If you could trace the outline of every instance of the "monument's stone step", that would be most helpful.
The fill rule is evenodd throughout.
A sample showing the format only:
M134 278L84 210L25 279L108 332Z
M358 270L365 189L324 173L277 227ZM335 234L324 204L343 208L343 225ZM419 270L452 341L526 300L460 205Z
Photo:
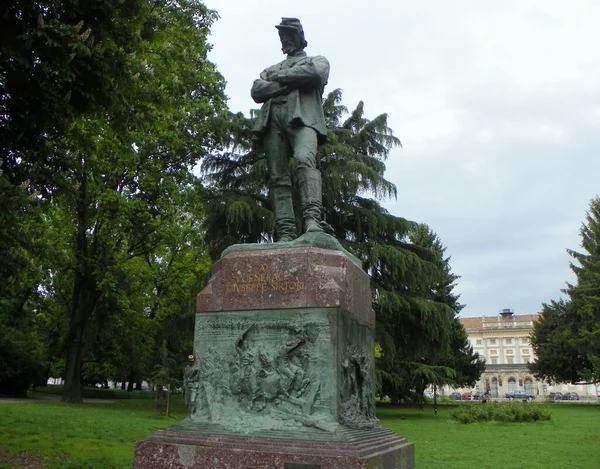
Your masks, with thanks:
M355 441L315 441L275 438L263 438L223 435L209 435L165 430L149 437L145 440L136 444L134 463L134 469L308 469L414 469L414 446L403 438L387 430L380 430L371 432L357 431L354 435Z
M365 430L353 429L340 426L333 432L328 432L315 429L311 432L304 429L300 431L296 430L262 430L251 432L241 433L223 426L207 423L190 422L189 418L179 423L170 427L162 431L180 435L190 434L195 435L231 437L238 437L274 440L302 440L320 442L338 442L351 443L355 445L368 444L369 440L378 439L379 442L387 441L384 438L396 438L396 434L380 426L369 430Z

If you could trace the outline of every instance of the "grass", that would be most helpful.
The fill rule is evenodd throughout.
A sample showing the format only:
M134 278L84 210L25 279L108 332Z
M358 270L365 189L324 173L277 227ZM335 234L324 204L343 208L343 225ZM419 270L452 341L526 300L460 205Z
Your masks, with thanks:
M465 425L451 419L451 408L441 407L436 416L432 410L397 409L391 406L379 406L378 415L384 425L415 443L417 469L545 469L549 468L564 469L583 469L600 468L599 432L600 428L600 405L556 405L548 404L552 412L552 420L532 423L516 423L488 422Z
M15 458L20 454L32 454L43 456L46 460L45 469L112 469L131 468L132 464L134 443L161 429L174 424L185 417L184 407L180 398L173 401L173 415L168 418L155 413L153 401L144 399L118 401L112 404L94 404L72 405L50 402L38 402L29 404L12 404L0 405L0 454L4 453L5 457ZM0 462L0 469L14 467Z
M441 407L436 416L431 408L424 410L406 409L385 405L378 406L378 415L384 425L401 434L416 446L416 469L543 469L551 468L587 469L600 467L600 452L598 448L600 423L600 405L548 405L552 411L551 421L531 423L511 423L489 422L466 425L451 420L451 407ZM41 456L45 458L45 465L29 466L50 469L131 469L134 443L155 432L179 421L186 415L181 398L176 398L173 403L174 413L172 417L166 418L156 414L151 400L142 399L124 400L109 404L70 405L48 402L0 405L0 455L0 469L12 469L19 454L32 457ZM7 461L6 456L13 457L13 462Z

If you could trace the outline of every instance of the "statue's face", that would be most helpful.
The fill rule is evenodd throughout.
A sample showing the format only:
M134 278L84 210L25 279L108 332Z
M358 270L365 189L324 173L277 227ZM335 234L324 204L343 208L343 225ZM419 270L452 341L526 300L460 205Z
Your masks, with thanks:
M302 44L302 40L300 36L296 31L288 29L280 29L279 32L280 39L282 47L282 52L285 54L291 54L295 52L299 51L303 49Z

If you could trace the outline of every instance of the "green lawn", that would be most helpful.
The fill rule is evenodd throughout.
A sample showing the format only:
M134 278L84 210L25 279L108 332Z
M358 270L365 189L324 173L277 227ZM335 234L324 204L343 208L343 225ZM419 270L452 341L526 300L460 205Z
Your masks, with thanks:
M415 444L416 469L600 469L600 405L549 405L552 411L552 419L546 422L526 423L503 423L495 422L472 424L463 424L450 420L450 408L441 408L436 416L432 410L397 409L379 405L378 415L384 425L402 435Z
M417 469L538 469L589 469L600 468L600 405L566 405L550 405L553 413L552 420L545 422L516 424L486 423L465 425L450 420L448 408L441 408L436 416L432 410L399 409L383 405L378 407L378 414L383 424L402 435L415 444ZM124 400L109 404L68 405L48 402L0 405L0 456L0 469L19 467L16 463L7 462L7 458L22 454L46 457L45 469L84 469L131 468L134 442L162 428L172 425L184 417L184 409L180 399L175 400L173 418L165 418L154 414L152 400Z
M121 400L111 404L94 404L72 405L48 402L39 402L28 404L12 404L0 405L0 454L4 453L13 456L19 453L41 455L47 458L46 469L81 469L132 468L133 446L135 442L158 430L174 424L185 417L183 405L180 398L173 403L174 412L169 419L154 412L154 404L152 400ZM14 467L5 463L0 465L1 469Z

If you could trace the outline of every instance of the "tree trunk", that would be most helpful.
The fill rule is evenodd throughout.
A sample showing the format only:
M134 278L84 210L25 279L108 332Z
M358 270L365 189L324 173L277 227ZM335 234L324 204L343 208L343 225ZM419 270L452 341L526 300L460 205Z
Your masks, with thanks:
M121 381L121 390L125 390L126 388L126 383L125 381Z
M127 392L132 392L134 388L135 380L135 375L134 371L129 372L127 387Z
M170 383L167 387L167 392L166 409L165 413L166 417L169 417L170 405Z
M83 351L86 329L93 311L96 300L99 295L92 286L94 280L81 278L81 275L76 274L75 287L73 297L74 298L67 338L67 357L65 369L65 380L62 398L62 402L73 403L82 403L82 394L81 371Z
M142 383L141 381L137 381L135 384L135 390L137 391L141 391L142 389Z
M80 379L81 373L81 359L83 336L83 328L76 326L71 326L68 341L70 345L68 350L65 371L65 379L62 397L62 402L73 403L82 403L82 387Z
M162 390L162 386L160 385L156 385L155 390L156 388L155 403L155 411L158 411L158 407Z
M67 338L67 356L65 370L65 381L62 398L62 402L75 403L82 403L81 369L84 344L86 330L93 313L96 302L100 295L96 287L96 281L91 264L92 253L90 253L87 230L89 222L87 184L87 174L83 171L79 187L77 191L76 208L76 226L74 256L76 260L74 276L73 291L70 308L69 323ZM81 163L83 168L86 162L82 159Z

